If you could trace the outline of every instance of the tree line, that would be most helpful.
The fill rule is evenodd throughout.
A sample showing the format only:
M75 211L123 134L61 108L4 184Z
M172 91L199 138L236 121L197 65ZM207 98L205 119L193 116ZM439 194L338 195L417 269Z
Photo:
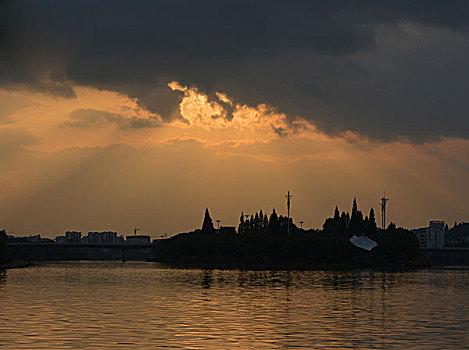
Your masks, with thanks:
M370 208L369 215L364 216L362 212L358 208L356 198L353 198L351 213L344 211L341 213L336 205L333 217L327 218L324 223L322 229L327 232L340 234L347 238L357 235L357 236L369 234L376 232L377 227L374 209ZM238 228L238 234L266 233L271 234L281 234L287 232L288 218L281 215L279 217L274 208L268 219L267 214L265 214L262 209L260 211L250 215L245 215L243 211L240 216ZM300 230L293 222L290 217L290 229L294 232ZM395 224L391 223L391 227Z
M333 216L326 219L322 227L322 231L335 235L340 235L346 238L354 236L369 235L375 233L378 229L374 209L371 207L368 215L364 216L362 211L358 209L357 201L354 197L352 204L351 212L345 211L340 212L336 205ZM290 228L292 233L297 232L300 230L305 231L296 226L291 218L276 214L275 207L269 217L261 210L250 215L246 215L242 211L240 217L237 232L239 234L287 234L288 219L290 221ZM205 213L201 231L208 234L216 233L207 207ZM395 224L391 222L387 228L396 229Z
M363 217L363 213L358 208L356 198L353 199L351 214L344 211L340 214L337 205L335 208L333 217L326 219L323 225L323 230L330 233L343 235L344 237L349 238L355 235L359 236L362 235L368 235L376 232L377 228L374 210L375 209L371 208L368 216ZM391 227L395 226L392 222Z
M287 233L288 218L283 216L282 215L278 216L274 208L268 219L267 215L261 210L249 216L244 214L244 212L241 213L240 220L238 227L238 234L266 233L273 234ZM297 229L296 225L293 224L293 221L290 217L290 229Z

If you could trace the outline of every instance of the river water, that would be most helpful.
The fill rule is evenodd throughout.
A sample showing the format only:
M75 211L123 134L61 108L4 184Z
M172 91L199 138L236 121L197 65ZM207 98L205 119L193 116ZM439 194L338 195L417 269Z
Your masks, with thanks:
M156 263L116 262L86 262L49 263L0 273L0 347L7 349L107 349L111 348L134 349L316 349L350 348L359 349L469 349L469 269L430 269L407 272L378 272L369 270L345 272L320 271L292 272L258 271L228 271L166 268Z

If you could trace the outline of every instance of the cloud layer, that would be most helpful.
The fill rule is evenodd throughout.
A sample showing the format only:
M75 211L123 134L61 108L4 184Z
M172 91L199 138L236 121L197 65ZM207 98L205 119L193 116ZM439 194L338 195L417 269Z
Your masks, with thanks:
M182 97L167 88L167 83L175 80L206 92L210 99L218 92L225 93L238 103L255 106L265 102L293 119L297 116L310 120L326 133L335 134L350 130L372 138L389 141L403 136L417 142L449 136L469 138L468 100L464 92L469 90L468 48L469 6L466 1L434 1L279 1L166 1L162 2L126 1L82 1L75 3L59 1L7 1L3 3L0 79L11 88L21 86L71 98L76 96L73 86L77 84L120 92L137 100L140 105L167 120L180 118L178 105Z
M410 228L425 225L429 219L442 219L450 222L466 220L469 197L461 195L468 192L469 165L468 160L469 140L451 138L417 145L400 141L385 143L375 141L350 132L336 136L330 136L315 127L310 121L300 118L292 119L266 105L251 106L235 103L230 95L216 94L214 99L196 88L175 83L169 84L183 95L179 108L181 118L173 120L162 120L140 107L136 101L118 93L73 85L76 97L72 99L52 97L44 93L0 90L0 95L13 104L0 106L0 113L7 109L10 122L0 126L0 182L7 185L0 187L0 226L18 234L39 232L47 236L55 236L67 230L114 230L129 234L135 225L156 237L163 232L176 233L198 227L205 207L210 207L213 217L221 219L224 225L236 225L241 210L250 213L262 209L270 211L274 206L279 213L285 213L284 193L290 189L294 194L292 214L295 221L305 221L305 227L320 227L335 205L348 211L352 197L357 196L361 208L367 212L372 205L377 210L379 197L384 190L390 198L388 219Z
M90 230L113 229L126 233L136 225L152 234L181 232L198 226L206 205L223 224L235 225L241 209L248 213L258 210L284 209L283 194L289 189L295 194L292 214L296 221L304 220L307 227L318 227L336 204L345 211L356 194L363 211L373 207L384 190L390 198L389 219L408 227L424 226L428 219L467 220L469 165L469 100L466 95L469 90L469 3L465 1L430 0L426 1L227 1L62 1L0 0L0 182L8 185L0 187L0 224L11 231L57 235L68 229Z

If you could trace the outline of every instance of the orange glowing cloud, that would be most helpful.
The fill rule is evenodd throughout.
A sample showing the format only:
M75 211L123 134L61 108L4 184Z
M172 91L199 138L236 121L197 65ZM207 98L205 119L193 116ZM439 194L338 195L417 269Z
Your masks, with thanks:
M240 136L252 140L258 137L259 141L263 141L286 137L291 138L305 138L318 140L328 138L318 130L314 124L302 118L298 117L292 121L283 113L279 112L272 107L265 104L261 104L255 107L233 102L227 95L220 92L214 93L218 100L209 100L208 96L196 88L189 88L181 85L177 82L173 81L167 85L174 90L184 92L184 96L180 105L180 112L185 121L175 121L173 124L181 128L199 128L207 130L228 129L232 131L240 131L244 134Z

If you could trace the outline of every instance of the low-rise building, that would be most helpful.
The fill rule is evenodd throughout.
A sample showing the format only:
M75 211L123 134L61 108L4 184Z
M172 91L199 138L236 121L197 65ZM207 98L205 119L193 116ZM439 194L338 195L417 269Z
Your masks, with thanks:
M151 237L147 235L133 235L131 236L127 236L126 238L127 244L150 244Z
M412 230L412 231L417 237L419 241L419 246L421 249L436 248L443 248L445 240L445 221L430 221L428 227L416 229Z
M84 243L101 244L115 244L117 240L117 232L107 231L103 232L89 232L86 240L84 240Z
M19 237L12 235L8 235L7 237L9 242L22 243L50 243L54 242L54 241L48 238L43 238L42 239L41 234L35 234L37 235Z
M457 223L455 222L454 226L445 233L445 246L450 247L469 247L469 223L465 222Z
M81 237L81 232L73 231L67 231L65 235L68 242L69 243L81 243L82 238Z
M56 235L55 240L56 243L65 244L69 243L67 237L65 236L57 236Z
M22 239L27 242L32 243L44 243L44 241L45 239L41 237L41 234L35 234L35 235L20 237L17 238Z

